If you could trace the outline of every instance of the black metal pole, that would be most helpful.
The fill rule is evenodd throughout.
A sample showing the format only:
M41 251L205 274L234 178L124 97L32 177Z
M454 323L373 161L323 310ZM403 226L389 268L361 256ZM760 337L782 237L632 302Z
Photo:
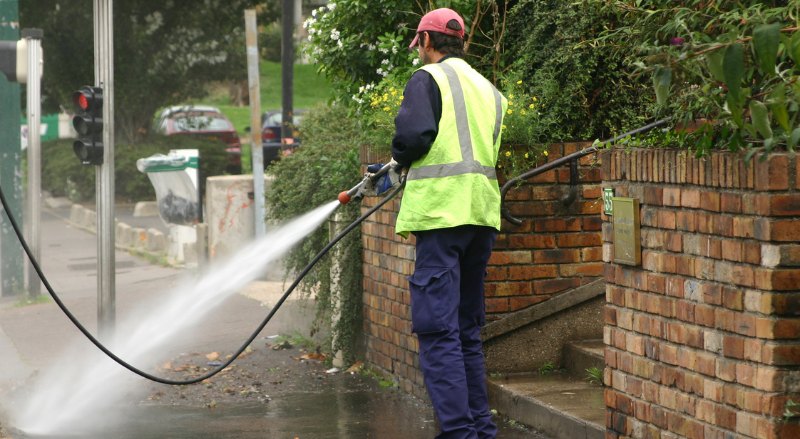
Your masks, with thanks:
M282 7L282 112L282 122L281 133L282 143L287 138L292 137L293 127L292 128L293 116L293 75L294 53L294 4L295 0L283 0Z

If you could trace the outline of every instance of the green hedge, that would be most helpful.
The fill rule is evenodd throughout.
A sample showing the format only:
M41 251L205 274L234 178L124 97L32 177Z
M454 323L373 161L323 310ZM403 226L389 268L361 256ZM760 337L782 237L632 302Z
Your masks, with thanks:
M287 221L316 207L335 200L340 191L348 189L360 181L363 176L360 171L359 146L365 134L356 117L350 116L345 108L335 105L318 107L308 112L302 121L303 143L293 154L270 165L267 171L275 177L270 195L266 200L271 218L281 221ZM347 362L355 361L358 335L361 331L362 265L362 253L360 229L356 228L338 244L337 251L343 262L340 267L341 299L339 306L340 318L334 327L330 327L331 305L331 267L330 252L306 277L301 285L301 290L308 294L315 293L317 311L315 332L319 329L328 329L337 336L335 350L341 349ZM331 240L326 223L304 240L302 244L294 248L284 260L288 273L298 273ZM360 203L354 202L338 208L346 221L355 220L360 213Z
M534 142L550 143L560 141L601 139L643 124L653 116L649 110L652 102L649 78L632 76L624 63L626 55L610 47L597 45L593 41L606 29L618 27L617 17L603 8L601 2L587 0L571 2L556 0L522 0L509 11L506 46L503 58L510 64L509 79L521 81L521 86L528 95L537 97L539 115L530 114L530 136Z
M199 149L200 157L200 174L205 177L224 174L229 159L223 144L213 140L175 136L171 137L153 136L137 144L119 143L115 145L115 193L118 201L127 202L155 199L155 192L147 176L136 169L136 161L141 158L145 158L157 153L167 154L171 149ZM94 200L96 167L81 165L74 153L72 147L73 140L67 139L42 143L42 188L55 196L64 196L76 202Z

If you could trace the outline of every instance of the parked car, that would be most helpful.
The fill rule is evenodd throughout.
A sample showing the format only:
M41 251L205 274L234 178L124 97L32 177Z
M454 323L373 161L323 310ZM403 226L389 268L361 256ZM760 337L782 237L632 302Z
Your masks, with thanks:
M281 141L282 117L282 110L276 110L269 111L262 114L262 142L264 161L265 166L283 156L291 154L301 143L298 127L302 120L305 112L302 108L294 111L293 118L293 131L292 136Z
M228 166L226 170L230 173L235 174L241 173L241 142L239 136L230 120L217 107L198 105L180 105L166 108L162 110L155 122L155 131L167 135L180 135L199 136L221 140L225 145L225 149L230 158Z

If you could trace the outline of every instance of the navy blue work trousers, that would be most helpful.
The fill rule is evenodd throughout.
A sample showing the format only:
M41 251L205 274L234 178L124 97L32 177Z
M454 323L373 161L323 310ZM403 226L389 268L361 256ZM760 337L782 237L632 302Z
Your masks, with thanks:
M410 278L412 326L419 339L420 363L426 386L442 431L436 438L494 438L498 429L491 419L486 388L485 364L480 335L480 330L485 321L484 282L488 262L496 236L496 229L489 227L468 225L444 229L414 232L416 239L416 255L415 272Z

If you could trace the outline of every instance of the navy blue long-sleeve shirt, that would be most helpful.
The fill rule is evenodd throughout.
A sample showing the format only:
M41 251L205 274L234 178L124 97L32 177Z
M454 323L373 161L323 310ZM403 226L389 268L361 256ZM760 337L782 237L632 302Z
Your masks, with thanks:
M405 87L403 100L395 120L396 131L392 143L392 156L402 167L407 168L415 161L427 153L436 138L442 110L441 92L431 74L424 70L418 70L412 76ZM445 56L439 62L443 61L450 56Z

